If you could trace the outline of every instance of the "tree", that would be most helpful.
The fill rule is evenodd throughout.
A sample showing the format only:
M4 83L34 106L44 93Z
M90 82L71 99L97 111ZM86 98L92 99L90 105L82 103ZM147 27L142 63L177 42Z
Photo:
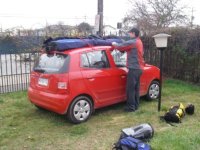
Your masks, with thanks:
M67 30L68 30L66 25L64 25L64 23L60 21L59 21L57 25L57 32L58 36L66 36L66 34Z
M48 25L45 27L46 35L46 36L55 37L60 37L69 36L69 34L71 31L71 26L67 25L66 25L62 22L59 21L57 24L52 25Z
M79 33L86 34L84 35L91 33L92 33L92 27L87 23L83 22L78 25L78 29Z
M188 21L188 17L184 14L184 10L187 8L179 4L180 0L143 0L145 1L137 0L129 0L129 1L131 5L131 9L127 15L124 19L125 28L126 27L132 25L138 26L143 32L148 32L152 30L159 29L160 29L171 26L180 24L184 24Z

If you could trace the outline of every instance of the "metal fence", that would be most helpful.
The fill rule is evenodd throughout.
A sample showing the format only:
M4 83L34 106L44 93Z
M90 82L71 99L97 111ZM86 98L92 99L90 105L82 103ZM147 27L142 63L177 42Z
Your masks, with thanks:
M35 62L38 57L39 53L37 52L32 52L30 53L5 54L0 54L0 94L5 93L19 91L23 90L27 90L29 84L30 78L30 73ZM184 49L179 46L177 40L173 40L175 41L170 42L168 48L164 53L164 66L163 68L164 74L170 77L180 79L186 81L192 82L200 85L200 53L198 48L189 48L187 49L197 50L193 52L188 52ZM159 66L159 51L155 47L153 39L151 37L147 38L143 38L144 48L144 57L146 62L154 65Z
M183 40L179 38L183 38L181 37L175 36L169 40L167 49L164 52L163 63L164 61L163 68L163 72L165 76L171 77L177 79L194 83L200 85L200 43L199 41L195 41L197 39L185 36L186 37L184 37L186 41L190 40L194 40L195 42L187 42L187 43ZM160 52L156 48L152 37L146 37L142 39L144 44L144 56L145 60L147 63L155 65L159 67L160 57ZM193 43L194 44L189 44L189 43Z
M4 93L13 92L17 91L26 90L29 84L30 78L30 73L38 54L39 53L35 52L33 53L28 53L10 54L1 54L0 57L0 94Z

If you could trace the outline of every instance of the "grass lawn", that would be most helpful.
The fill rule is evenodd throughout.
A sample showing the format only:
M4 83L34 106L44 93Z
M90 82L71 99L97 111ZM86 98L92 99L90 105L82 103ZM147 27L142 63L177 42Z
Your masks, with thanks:
M69 150L111 150L114 142L116 142L120 134L122 128L134 126L143 123L151 123L155 130L155 134L149 144L151 145L154 150L195 150L200 149L200 117L199 113L200 105L200 87L188 84L177 80L167 79L163 85L163 90L161 110L159 113L157 110L157 101L147 101L143 97L140 102L140 107L138 111L129 113L123 112L124 103L104 108L96 111L88 121L82 124L74 125L68 122L65 117L51 112L39 110L28 101L26 92L19 92L0 95L0 150ZM182 102L185 106L189 103L195 104L195 114L191 116L187 115L183 118L182 123L172 126L162 121L160 121L159 116L163 115L168 108L179 103Z

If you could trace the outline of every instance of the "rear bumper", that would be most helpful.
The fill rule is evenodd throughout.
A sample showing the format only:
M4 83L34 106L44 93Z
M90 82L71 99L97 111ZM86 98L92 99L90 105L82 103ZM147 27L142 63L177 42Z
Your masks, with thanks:
M28 89L28 97L30 101L34 104L39 106L45 109L55 112L59 114L65 114L67 111L68 107L70 103L70 100L69 95L65 94L55 94L49 93L42 91L36 90L30 87Z

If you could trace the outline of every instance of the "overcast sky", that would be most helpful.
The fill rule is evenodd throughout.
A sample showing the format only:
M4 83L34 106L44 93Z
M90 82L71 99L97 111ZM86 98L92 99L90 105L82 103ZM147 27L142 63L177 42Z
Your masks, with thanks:
M97 13L97 0L56 0L58 1L52 0L0 0L1 3L0 8L0 26L4 29L12 27L22 26L26 28L36 28L42 26L46 26L46 23L50 24L54 24L60 21L66 24L76 25L84 21L94 25L95 21L95 16ZM104 24L111 24L112 26L116 26L117 22L121 21L127 10L128 5L127 0L104 0Z
M90 23L88 24L94 25L95 21L95 16L97 13L97 0L56 0L58 1L52 0L0 0L0 28L7 29L7 28L23 26L25 28L33 29L43 27L47 24L49 25L53 24L57 24L59 21L70 25L76 25L84 21ZM109 25L116 27L117 22L120 22L127 12L129 8L128 0L104 0L104 24ZM181 0L183 4L189 7L187 14L191 17L193 7L194 11L194 16L195 18L193 22L200 25L200 13L199 9L200 5L200 0Z

